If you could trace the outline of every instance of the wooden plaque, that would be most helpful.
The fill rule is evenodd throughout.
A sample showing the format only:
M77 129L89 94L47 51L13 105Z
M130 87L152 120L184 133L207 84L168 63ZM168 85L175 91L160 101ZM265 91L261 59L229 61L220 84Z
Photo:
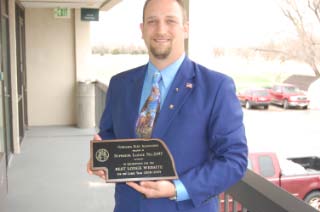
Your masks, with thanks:
M178 179L173 158L169 150L163 141L159 139L116 139L114 140L91 141L91 147L92 169L95 170L105 170L106 174L106 182L124 182L131 181L154 180L166 180Z

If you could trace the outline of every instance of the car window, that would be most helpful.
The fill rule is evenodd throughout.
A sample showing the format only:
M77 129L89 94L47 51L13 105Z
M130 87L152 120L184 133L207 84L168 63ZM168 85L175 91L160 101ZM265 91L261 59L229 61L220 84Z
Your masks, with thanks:
M252 170L252 163L250 159L251 158L248 158L248 162L247 167L248 169Z
M274 86L273 89L275 92L281 92L281 87L279 86Z
M299 89L297 87L291 86L287 86L285 87L284 88L284 92L289 93L295 93L299 92Z
M254 90L254 95L259 96L268 96L268 91L266 90L256 90L255 92Z
M273 162L271 157L269 156L259 156L258 161L260 169L260 174L264 177L270 177L274 176L275 172Z

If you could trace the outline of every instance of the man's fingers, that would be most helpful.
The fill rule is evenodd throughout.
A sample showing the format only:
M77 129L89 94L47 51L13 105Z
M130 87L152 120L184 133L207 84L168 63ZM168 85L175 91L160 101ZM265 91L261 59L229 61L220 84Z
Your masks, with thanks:
M174 188L170 188L167 186L173 186L173 184L171 182L167 181L143 181L139 184L134 182L127 182L127 185L131 187L137 191L143 194L148 198L154 198L169 197L173 196L174 190Z
M131 187L137 191L142 194L147 198L157 198L156 193L155 195L154 190L140 185L140 184L133 182L127 182L127 185Z
M139 192L146 195L147 191L146 193L146 189L137 183L133 182L127 182L126 184Z
M94 171L94 174L105 180L106 178L105 172L102 170L96 170L98 171Z
M149 189L153 189L156 190L157 188L157 184L158 186L157 182L147 181L142 181L140 184L141 186Z
M92 170L91 163L91 159L90 159L87 164L87 173L91 175L96 175L105 180L106 179L106 175L104 171L102 170Z
M103 170L99 170L93 171L94 170L90 170L87 172L91 175L95 175L105 180L106 178L105 172Z
M99 141L103 139L97 134L95 134L93 138L93 140Z
M89 166L87 166L87 172L89 175L93 175L93 172Z
M160 189L158 183L158 181L142 181L140 184L140 185L144 190L144 195L148 198L157 198L162 197Z

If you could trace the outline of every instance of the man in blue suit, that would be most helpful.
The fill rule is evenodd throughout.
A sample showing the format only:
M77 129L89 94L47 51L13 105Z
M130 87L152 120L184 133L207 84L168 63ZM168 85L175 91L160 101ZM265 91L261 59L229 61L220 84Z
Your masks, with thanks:
M159 70L162 76L158 86L161 92L160 109L153 127L151 137L162 139L168 147L174 159L179 179L171 181L167 180L117 183L115 190L115 212L174 212L178 211L199 212L217 212L218 205L217 196L242 178L246 172L247 164L247 149L242 110L235 93L235 85L231 78L223 74L208 69L192 61L185 55L184 42L188 35L188 23L184 7L183 0L146 0L143 12L143 22L141 26L142 36L149 51L149 60L147 64L119 74L113 77L110 82L107 94L106 107L101 119L99 134L94 136L94 140L107 139L120 139L137 138L136 125L140 113L152 87L152 75ZM95 174L105 179L105 173L101 170L93 172L89 161L87 169L90 174Z

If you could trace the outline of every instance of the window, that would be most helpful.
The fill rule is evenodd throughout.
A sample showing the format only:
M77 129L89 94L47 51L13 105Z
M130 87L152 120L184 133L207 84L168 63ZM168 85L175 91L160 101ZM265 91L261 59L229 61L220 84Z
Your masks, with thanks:
M273 162L271 157L269 156L260 156L258 159L260 170L261 175L264 177L270 177L274 176L275 172Z
M251 158L248 158L248 162L247 167L249 170L252 170L252 163L250 159Z

